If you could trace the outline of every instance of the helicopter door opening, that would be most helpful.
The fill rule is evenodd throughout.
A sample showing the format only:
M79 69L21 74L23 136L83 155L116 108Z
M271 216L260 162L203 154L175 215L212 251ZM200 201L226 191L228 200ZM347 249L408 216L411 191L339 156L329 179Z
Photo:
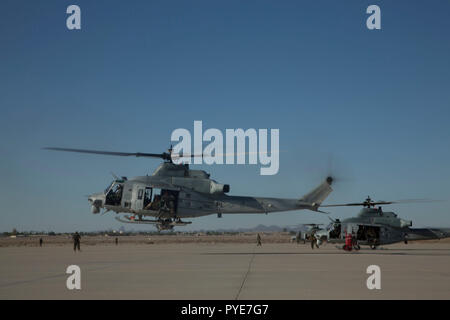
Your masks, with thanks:
M378 241L380 238L380 227L376 226L359 225L357 233L357 240L372 242Z
M148 194L146 190L146 201L144 201L144 210L150 210L157 211L161 213L169 213L169 215L176 215L178 202L178 198L179 192L174 190L160 189L155 188ZM151 201L147 200L151 198Z
M146 210L159 211L160 207L160 199L161 189L146 187L146 189L144 199L144 210Z
M150 187L146 187L145 189L143 205L144 210L150 210L148 209L147 209L152 202L152 197L153 189Z
M178 201L178 197L179 193L178 191L161 189L161 210L162 210L168 213L172 216L172 215L176 216Z

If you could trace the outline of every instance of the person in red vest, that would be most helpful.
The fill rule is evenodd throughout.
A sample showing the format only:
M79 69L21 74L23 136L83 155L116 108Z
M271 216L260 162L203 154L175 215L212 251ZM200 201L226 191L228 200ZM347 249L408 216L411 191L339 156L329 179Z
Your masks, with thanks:
M345 240L345 244L343 248L343 249L347 251L352 251L353 239L353 238L351 233L346 233Z

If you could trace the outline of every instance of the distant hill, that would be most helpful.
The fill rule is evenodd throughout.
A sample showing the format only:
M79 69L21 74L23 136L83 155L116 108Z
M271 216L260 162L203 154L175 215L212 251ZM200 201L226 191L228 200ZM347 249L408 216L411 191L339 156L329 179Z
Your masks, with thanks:
M218 229L214 231L219 232L276 232L291 231L295 231L299 228L293 227L283 227L275 225L268 226L261 224L251 228L246 228L226 229Z

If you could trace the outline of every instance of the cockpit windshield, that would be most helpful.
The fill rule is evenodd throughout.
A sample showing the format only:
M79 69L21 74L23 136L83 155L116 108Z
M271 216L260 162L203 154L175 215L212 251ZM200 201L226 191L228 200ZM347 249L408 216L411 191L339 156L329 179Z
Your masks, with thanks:
M106 189L105 188L104 194L108 194L114 186L119 186L123 185L123 183L127 180L126 177L121 178L123 179L117 179L111 182ZM114 188L117 189L117 188L118 187Z
M333 222L328 226L329 236L331 238L336 239L341 237L341 223L339 222Z
M110 183L106 189L105 188L104 194L107 194L108 192L114 184L116 182L114 181Z
M123 190L123 183L121 183L117 180L116 180L105 190L106 198L105 203L106 205L119 206L121 202Z

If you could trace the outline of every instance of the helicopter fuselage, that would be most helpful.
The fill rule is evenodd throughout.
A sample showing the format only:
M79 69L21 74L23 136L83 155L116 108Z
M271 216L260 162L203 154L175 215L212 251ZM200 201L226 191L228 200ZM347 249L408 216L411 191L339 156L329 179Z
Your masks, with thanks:
M304 202L299 199L270 198L243 196L231 196L218 192L212 192L208 193L196 191L190 188L168 183L170 178L161 178L150 176L144 176L125 181L115 181L109 190L105 193L97 193L90 197L94 213L99 212L98 208L104 208L117 213L129 213L141 216L150 216L164 218L193 218L212 214L251 213L265 213L305 209L314 209L311 203ZM163 198L166 192L171 198L173 210L162 210L161 204L158 207L158 198ZM195 181L200 188L207 188L210 180L205 181ZM119 186L120 193L115 198L110 196L114 193L114 186Z
M150 176L143 176L135 177L129 180L125 178L117 179L102 193L97 193L88 197L92 207L92 213L99 213L101 208L118 213L129 213L139 217L152 216L160 219L175 218L179 219L198 217L217 213L219 217L223 214L244 213L265 213L306 209L316 211L320 204L332 190L330 186L332 180L330 178L304 197L300 199L270 198L245 196L232 196L225 194L230 191L229 185L219 183L209 178L209 174L200 170L188 170L186 166L164 163Z

